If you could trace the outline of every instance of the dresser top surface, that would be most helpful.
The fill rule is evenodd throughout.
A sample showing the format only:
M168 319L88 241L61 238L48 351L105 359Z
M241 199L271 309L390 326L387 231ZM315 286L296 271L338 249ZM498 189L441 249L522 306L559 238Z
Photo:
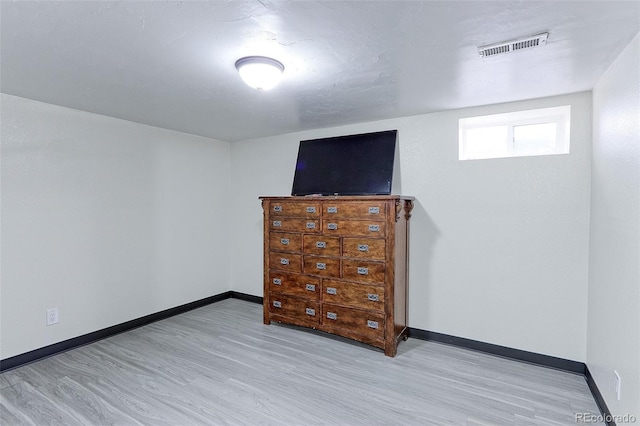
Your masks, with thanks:
M385 201L390 200L406 200L411 201L416 199L412 196L396 195L376 195L354 196L337 196L260 196L259 199L264 200L284 200L307 201L360 201L383 200Z

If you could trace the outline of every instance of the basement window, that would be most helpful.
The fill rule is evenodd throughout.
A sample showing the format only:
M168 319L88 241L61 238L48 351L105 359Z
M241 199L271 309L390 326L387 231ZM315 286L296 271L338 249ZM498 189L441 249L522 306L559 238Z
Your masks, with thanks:
M550 155L569 153L570 129L570 105L563 106L465 118L459 120L459 160L468 160L513 157Z

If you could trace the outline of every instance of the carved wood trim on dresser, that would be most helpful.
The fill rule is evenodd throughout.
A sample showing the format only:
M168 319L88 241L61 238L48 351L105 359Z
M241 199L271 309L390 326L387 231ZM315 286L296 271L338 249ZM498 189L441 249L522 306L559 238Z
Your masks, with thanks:
M398 342L407 337L407 301L409 225L414 197L394 196L336 196L332 197L261 197L264 215L264 323L269 325L273 321L312 328L349 338L383 349L386 356L396 356Z

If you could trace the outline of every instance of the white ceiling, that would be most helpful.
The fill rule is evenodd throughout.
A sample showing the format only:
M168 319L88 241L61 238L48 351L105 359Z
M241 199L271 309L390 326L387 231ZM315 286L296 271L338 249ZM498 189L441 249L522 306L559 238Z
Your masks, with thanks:
M257 1L183 1L117 2L107 1L15 2L1 1L1 92L226 141L452 109L590 90L602 73L640 29L640 1L368 1ZM286 65L284 81L272 91L260 93L243 84L234 67L235 60L246 55L269 55ZM550 31L547 47L484 59L477 54L478 46L542 32Z

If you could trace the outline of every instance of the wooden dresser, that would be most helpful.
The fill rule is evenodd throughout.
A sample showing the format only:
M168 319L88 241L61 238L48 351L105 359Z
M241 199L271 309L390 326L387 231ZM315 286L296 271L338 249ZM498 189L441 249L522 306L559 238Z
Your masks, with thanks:
M413 197L391 196L337 196L333 197L261 197L264 214L264 324L274 321L317 329L363 342L384 349L386 356L395 356L399 340L407 338L407 301L409 222L413 205Z

